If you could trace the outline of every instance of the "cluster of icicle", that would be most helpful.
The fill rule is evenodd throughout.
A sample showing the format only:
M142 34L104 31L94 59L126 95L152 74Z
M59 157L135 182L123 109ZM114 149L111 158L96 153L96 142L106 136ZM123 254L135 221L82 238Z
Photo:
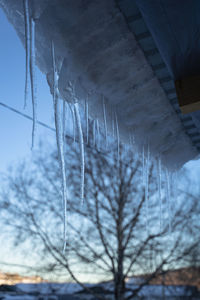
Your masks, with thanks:
M65 101L63 101L62 114L61 111L61 102L59 98L58 82L59 76L58 71L56 65L54 44L52 41L52 56L53 78L53 101L55 117L56 138L57 144L58 154L62 176L62 191L64 219L64 228L63 232L64 238L64 250L65 252L67 233L66 225L67 223L67 188L66 177L64 147L65 143ZM26 66L25 85L24 108L26 107L27 103L28 92L29 82L30 77L30 81L32 100L33 119L32 136L32 144L31 148L34 148L34 143L36 127L37 120L36 115L36 108L37 104L36 99L36 89L35 54L35 23L34 16L30 13L29 0L23 0L24 8L25 37L26 59ZM79 140L81 156L81 189L80 196L82 203L84 196L84 146L82 129L78 103L74 94L72 108L74 123L76 121L79 135ZM75 123L74 126L75 129Z
M66 108L66 102L60 99L58 86L59 72L57 68L54 43L52 40L52 58L53 80L53 100L55 119L56 137L59 161L62 178L62 188L63 210L64 214L63 216L64 222L63 237L64 245L63 249L65 252L67 237L67 188L65 162L65 130ZM32 148L34 145L34 141L36 125L37 121L36 116L36 108L37 104L36 100L35 67L35 23L34 18L30 13L28 2L28 0L24 0L24 10L26 46L26 67L25 90L25 96L24 105L26 108L29 82L29 76L30 78L31 91L32 97L33 117L32 140ZM85 168L84 155L84 144L89 144L89 118L88 103L86 99L85 104L85 113L86 133L84 137L83 134L78 102L75 91L75 86L69 81L68 86L71 96L70 103L68 103L72 117L74 142L76 139L76 130L77 128L80 150L81 172L80 199L83 204L84 198L84 172ZM148 233L148 221L149 199L149 178L150 156L149 144L147 147L143 147L142 158L143 172L142 170L143 183L145 191L146 217L146 227ZM162 171L161 160L160 157L157 161L157 177L158 195L160 206L160 230L162 230L163 209L162 194ZM172 185L172 175L167 169L165 172L166 192L166 196L168 207L169 231L171 231L171 201L170 201ZM112 124L112 136L117 142L117 157L119 161L120 138L118 120L116 110L114 110ZM102 95L103 128L103 134L105 137L105 148L108 149L108 139L107 116L105 98ZM99 150L100 132L99 120L93 120L93 146ZM132 147L134 143L134 137L130 133L130 146Z
M172 199L177 200L177 170L172 172L168 169L162 165L161 159L159 156L154 163L156 165L157 183L157 187L159 206L159 217L160 215L159 221L160 225L159 232L161 233L166 231L166 226L164 226L163 200L162 192L164 187L165 197L167 205L168 232L171 233L172 229L173 212L172 207ZM142 180L144 188L145 197L146 219L146 231L148 235L150 230L148 221L149 211L149 196L150 162L150 153L149 144L147 144L145 148L143 145L142 160Z

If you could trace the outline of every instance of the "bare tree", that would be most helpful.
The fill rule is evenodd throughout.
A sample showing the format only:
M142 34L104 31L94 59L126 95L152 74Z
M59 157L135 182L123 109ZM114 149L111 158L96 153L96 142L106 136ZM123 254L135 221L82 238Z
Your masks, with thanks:
M188 221L195 208L196 201L188 201L187 196L180 196L175 199L162 197L162 220L160 220L159 201L154 166L149 164L148 178L149 184L149 198L145 197L145 189L142 182L143 170L141 161L121 146L119 153L102 153L91 147L86 148L85 192L84 205L80 203L79 196L80 172L78 148L69 141L66 151L68 164L66 172L68 183L68 233L66 254L62 251L63 241L62 235L63 213L61 195L61 181L57 158L57 153L41 146L34 156L33 163L22 163L12 170L10 169L2 185L0 207L1 220L14 238L15 246L22 246L25 241L29 240L32 251L38 251L40 258L37 262L37 268L56 274L69 274L77 282L89 291L88 287L83 284L83 275L90 272L92 280L113 280L114 296L116 300L132 299L144 285L148 284L155 276L164 270L171 269L183 262L185 257L199 244L199 239L188 240L193 228L193 223ZM144 281L134 288L127 283L127 279L136 274L146 274ZM162 182L162 192L166 183ZM103 295L95 298L104 299Z

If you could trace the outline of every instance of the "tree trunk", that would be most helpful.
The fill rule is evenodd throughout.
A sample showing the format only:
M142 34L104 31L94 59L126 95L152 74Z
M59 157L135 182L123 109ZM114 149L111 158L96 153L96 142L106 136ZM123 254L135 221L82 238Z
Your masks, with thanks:
M124 200L122 194L122 188L120 183L120 197L118 203L118 212L117 229L117 240L118 244L117 257L117 271L115 275L115 300L124 300L125 287L124 276L123 272L124 272L123 268L124 258L123 239L123 216L124 204Z
M117 273L115 277L115 300L124 300L125 286L125 284L123 276L120 275L122 275L121 273Z

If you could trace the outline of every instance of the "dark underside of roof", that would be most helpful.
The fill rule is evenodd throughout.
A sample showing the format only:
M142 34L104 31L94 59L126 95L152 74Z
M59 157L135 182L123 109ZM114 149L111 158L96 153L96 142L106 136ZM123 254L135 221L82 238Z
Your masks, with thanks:
M184 0L180 1L168 0L116 0L118 5L126 20L130 29L135 36L148 61L152 68L170 102L182 123L185 131L190 138L194 146L200 151L200 110L189 114L183 115L180 110L174 84L174 80L196 75L200 75L200 0Z

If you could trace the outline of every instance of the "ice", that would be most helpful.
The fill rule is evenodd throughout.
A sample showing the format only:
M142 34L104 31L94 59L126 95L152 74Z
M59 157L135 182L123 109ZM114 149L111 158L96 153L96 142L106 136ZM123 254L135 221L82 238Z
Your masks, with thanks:
M113 110L112 111L112 134L115 139L115 114Z
M24 101L24 108L26 108L27 104L28 90L29 80L30 68L29 70L30 64L30 20L29 13L28 0L24 0L23 2L24 8L24 14L25 32L25 40L26 58L26 66L25 83Z
M64 132L65 120L64 122L63 118L65 114L64 110L61 119L61 112L59 96L58 85L58 75L56 67L54 43L52 41L52 54L53 76L53 97L54 109L55 119L56 137L58 153L58 155L60 166L62 177L62 188L63 210L64 227L63 232L63 240L64 244L63 248L63 252L65 252L66 246L67 232L66 234L67 228L66 230L67 220L67 191L66 176L64 150L65 137ZM63 103L63 105L63 110L65 107Z
M76 138L76 126L75 117L74 108L72 104L73 103L69 103L70 110L72 115L73 129L73 140L75 144Z
M35 135L37 120L36 111L37 107L36 94L36 81L35 62L35 22L33 18L31 16L30 23L30 76L31 86L32 102L33 118L32 137L32 149L34 146Z
M157 161L157 178L158 192L158 196L160 211L160 232L162 229L162 222L163 218L162 213L162 197L161 192L162 176L162 171L161 158L159 157Z
M148 233L148 225L149 205L148 200L149 202L149 160L150 156L149 145L148 143L147 148L146 160L145 167L145 196L146 212L146 229Z
M106 150L108 145L107 134L107 120L106 113L105 100L103 96L102 100L103 104L103 114L104 124L105 134L106 146Z
M115 117L116 127L117 141L117 160L119 163L119 151L120 141L119 130L118 119L116 111L115 112Z
M93 120L93 145L95 148L96 142L96 120Z
M168 216L169 232L170 234L171 232L171 202L170 204L171 200L170 202L171 198L170 200L171 196L171 188L170 190L171 184L170 185L171 180L170 180L171 178L169 172L170 171L166 168L165 172L166 178L166 198L167 202Z
M63 101L63 111L62 122L63 120L62 129L63 137L63 141L65 141L65 128L66 114L66 103L63 99L62 103Z
M25 82L24 103L24 108L26 108L27 104L28 91L29 79L29 74L30 76L31 89L32 101L33 119L32 134L32 144L31 148L35 147L34 146L35 134L37 121L36 110L37 106L36 95L36 77L35 66L36 62L35 53L35 21L33 17L30 17L29 8L29 4L28 0L24 0L23 3L24 9L24 13L25 35L25 39L26 59L26 63Z
M142 181L144 187L145 181L145 147L143 144L142 155Z
M84 187L85 165L84 148L84 144L82 128L80 115L79 110L79 105L76 101L74 104L75 116L77 124L79 139L80 152L81 160L81 187L80 194L81 202L83 205L84 195Z
M85 108L86 120L86 142L88 145L89 139L89 116L88 112L89 114L88 109L88 102L86 99L86 103L85 106L86 104Z
M178 172L176 169L174 172L173 182L173 186L174 200L177 201L177 198L178 194L177 196L178 192Z
M97 140L96 144L97 146L97 150L99 150L99 146L100 136L99 121L97 118L96 123L96 127L97 131L96 129L97 133Z

